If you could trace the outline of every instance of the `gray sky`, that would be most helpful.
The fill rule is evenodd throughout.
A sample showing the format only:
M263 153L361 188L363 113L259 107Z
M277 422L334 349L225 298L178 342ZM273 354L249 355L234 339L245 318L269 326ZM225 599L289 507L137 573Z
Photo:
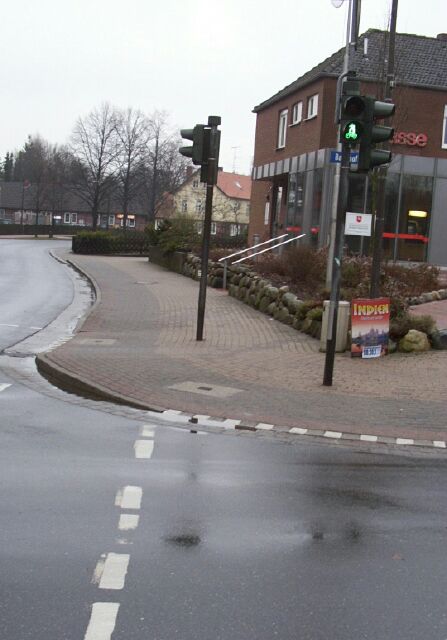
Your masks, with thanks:
M255 117L251 112L254 106L275 93L344 45L347 13L345 6L336 10L328 0L137 0L11 0L3 3L1 15L1 76L2 96L0 109L2 128L0 154L20 148L29 134L38 133L51 142L63 143L67 141L75 120L106 101L121 107L131 106L149 113L157 109L168 111L173 126L188 128L206 120L209 114L222 116L221 164L228 171L250 172L253 153ZM398 31L430 36L447 31L446 0L399 0ZM391 0L362 0L361 32L371 27L386 27Z

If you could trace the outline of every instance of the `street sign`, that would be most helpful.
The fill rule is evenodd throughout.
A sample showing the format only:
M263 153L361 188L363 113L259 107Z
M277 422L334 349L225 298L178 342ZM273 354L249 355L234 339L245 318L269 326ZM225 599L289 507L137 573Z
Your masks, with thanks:
M346 212L345 235L367 236L371 236L371 232L372 214Z
M330 156L330 163L340 163L341 161L341 152L332 150ZM359 155L356 151L350 153L350 163L353 164L357 164Z

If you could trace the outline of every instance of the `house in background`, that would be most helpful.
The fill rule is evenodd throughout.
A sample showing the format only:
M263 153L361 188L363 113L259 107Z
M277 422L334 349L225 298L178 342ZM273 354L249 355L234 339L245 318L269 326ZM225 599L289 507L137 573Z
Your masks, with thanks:
M253 109L257 116L249 238L251 244L255 236L264 239L286 232L307 234L303 240L317 247L328 245L333 195L337 140L337 128L334 122L337 79L343 69L344 47ZM409 34L396 34L394 95L395 116L384 124L394 126L395 134L390 146L393 156L388 168L385 211L384 252L387 257L396 260L427 261L434 264L447 265L447 219L446 212L447 192L447 34L440 34L435 38ZM382 98L387 32L371 29L361 35L352 62L361 83L361 94ZM372 205L370 176L351 173L348 212L371 213ZM359 237L346 235L346 242L353 253L367 250L367 240L363 245Z
M211 234L215 236L238 236L247 232L249 222L250 210L251 185L252 181L250 176L227 172L219 168L216 188L214 189ZM174 219L186 216L196 222L198 231L201 232L204 218L206 194L206 185L200 182L200 171L190 172L184 183L174 192L166 195L156 215L156 227L164 220Z
M79 196L71 192L59 188L53 191L50 185L37 185L26 182L0 182L0 224L49 225L66 226L67 230L71 227L92 227L92 216L91 211ZM123 224L123 215L118 204L110 197L101 207L98 216L98 228L106 229L121 228ZM131 203L127 220L127 228L135 230L143 230L148 223L148 216L139 203Z

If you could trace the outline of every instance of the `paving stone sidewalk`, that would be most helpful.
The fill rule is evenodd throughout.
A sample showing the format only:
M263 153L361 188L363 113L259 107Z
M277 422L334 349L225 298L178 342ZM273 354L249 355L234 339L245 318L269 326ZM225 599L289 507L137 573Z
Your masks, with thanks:
M433 351L419 356L399 354L371 361L354 360L347 354L336 355L333 387L322 387L324 354L319 353L319 342L252 309L220 290L208 288L207 295L204 342L195 341L198 283L149 263L146 258L97 257L67 254L63 255L92 277L100 291L100 300L72 340L45 355L45 362L59 371L116 397L147 406L242 420L313 429L330 429L358 434L365 433L394 437L445 440L447 436L447 356L445 352ZM447 320L447 302L430 303L442 306L440 316Z

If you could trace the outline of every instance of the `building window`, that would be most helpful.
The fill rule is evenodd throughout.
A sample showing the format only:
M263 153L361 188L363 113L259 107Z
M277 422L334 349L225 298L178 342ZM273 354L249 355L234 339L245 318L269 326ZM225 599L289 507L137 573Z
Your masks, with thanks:
M70 224L70 213L64 213L64 224Z
M195 223L196 229L196 230L198 234L202 234L203 224L202 220Z
M129 216L127 220L127 224L129 228L134 228L136 223L135 222L135 216Z
M193 188L198 188L199 184L199 181L198 180L194 180L192 184Z
M108 218L108 222L109 226L114 226L115 224L115 215L109 215Z
M201 213L202 209L202 202L201 200L197 200L196 203L196 211L197 213Z
M154 229L157 230L161 228L162 227L163 221L162 219L155 219L154 224Z
M447 104L444 108L443 130L442 139L442 147L443 149L447 149Z
M288 110L286 109L280 112L279 118L278 141L278 148L284 148L286 143L286 136L287 122Z
M235 236L239 235L239 225L237 224L231 224L230 227L230 236Z
M211 222L211 235L216 235L217 233L217 226L216 222Z
M292 125L300 123L302 119L302 109L303 105L302 101L300 101L293 106L292 115Z
M318 110L318 94L316 94L308 98L307 107L307 119L310 119L317 116Z
M185 213L187 212L187 200L183 200L182 203L182 212Z

